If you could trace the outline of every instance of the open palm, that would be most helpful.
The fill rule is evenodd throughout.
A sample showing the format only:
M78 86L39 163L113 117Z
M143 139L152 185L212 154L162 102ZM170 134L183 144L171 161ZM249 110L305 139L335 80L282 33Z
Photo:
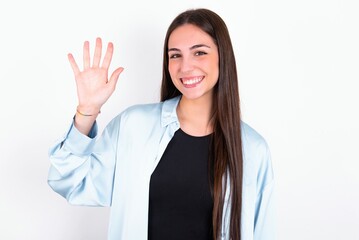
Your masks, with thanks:
M77 87L77 92L79 104L78 108L85 112L90 112L94 113L99 112L102 106L114 92L119 76L124 69L121 67L117 68L111 75L110 79L108 79L108 71L111 61L113 53L113 44L110 42L107 47L105 55L101 65L102 43L101 38L97 38L92 65L91 64L89 46L89 42L85 41L83 49L83 71L80 70L72 54L68 54L68 58L74 73Z

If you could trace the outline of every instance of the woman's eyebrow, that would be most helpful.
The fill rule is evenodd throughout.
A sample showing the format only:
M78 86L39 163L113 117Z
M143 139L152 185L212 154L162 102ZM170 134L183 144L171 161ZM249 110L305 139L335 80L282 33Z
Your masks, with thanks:
M203 44L198 44L193 46L189 49L191 50L202 47L210 48L210 46Z
M173 51L181 51L177 48L172 48L168 49L168 52Z
M191 50L202 47L210 48L210 46L203 44L195 44L197 45L193 45L191 48L190 46L190 50ZM168 49L168 52L174 51L178 51L180 52L181 50L177 48L172 48Z

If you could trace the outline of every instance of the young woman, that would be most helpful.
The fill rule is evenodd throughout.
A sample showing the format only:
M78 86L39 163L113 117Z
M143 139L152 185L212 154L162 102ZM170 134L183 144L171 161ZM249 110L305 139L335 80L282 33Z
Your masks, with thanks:
M102 107L114 90L122 68L115 69L108 81L108 71L113 51L113 44L109 43L101 65L102 39L97 39L92 65L90 59L88 41L84 45L84 67L81 71L70 53L69 59L75 75L79 102L73 123L67 133L50 151L51 165L48 180L50 186L72 204L95 206L112 206L108 238L125 240L196 239L268 240L275 239L275 227L273 193L274 181L269 150L265 140L253 129L240 119L239 93L235 59L229 34L224 21L215 13L206 9L196 9L183 12L174 19L168 29L164 44L163 71L161 98L159 103L132 106L113 119L104 130L101 136L97 137L97 126L95 121Z

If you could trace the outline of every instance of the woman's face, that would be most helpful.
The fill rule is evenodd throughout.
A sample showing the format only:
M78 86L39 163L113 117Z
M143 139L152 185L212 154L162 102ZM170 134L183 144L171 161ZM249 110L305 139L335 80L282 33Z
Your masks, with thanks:
M189 100L193 100L203 98L212 98L213 88L218 81L219 73L219 61L218 48L209 35L196 26L191 24L185 24L175 29L170 35L168 43L168 51L169 63L168 67L173 83L183 96Z

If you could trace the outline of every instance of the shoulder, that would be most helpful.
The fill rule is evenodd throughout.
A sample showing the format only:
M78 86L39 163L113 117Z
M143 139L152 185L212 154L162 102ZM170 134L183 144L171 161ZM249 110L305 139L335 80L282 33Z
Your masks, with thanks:
M162 103L148 103L146 104L138 104L128 107L120 113L110 121L106 128L110 132L117 132L120 137L124 137L128 138L131 136L137 137L145 134L149 132L153 131L153 129L159 127Z
M179 101L180 97L174 97L174 98L166 100L162 102L151 103L143 104L139 104L131 106L126 109L120 114L124 117L135 116L157 117L161 117L161 115L170 115L174 112Z
M114 121L118 123L120 126L133 127L144 127L150 125L148 124L152 125L158 121L159 121L161 114L162 103L160 102L158 103L153 103L139 104L133 105L127 108L115 117Z
M141 119L143 120L144 118L149 122L147 123L153 124L153 122L160 123L163 127L172 122L178 121L176 112L176 108L179 101L180 97L174 97L174 98L166 100L162 102L143 104L134 105L128 108L120 114L121 121L125 121L129 120L137 122Z
M157 103L137 104L129 107L127 108L121 113L122 117L139 117L144 116L148 117L153 116L157 116L161 111L162 105L163 105L162 101Z
M116 117L115 121L123 124L140 125L144 125L146 126L156 124L160 124L163 126L170 122L177 121L176 107L180 98L176 97L162 102L139 104L133 105L127 108Z
M248 148L251 150L254 148L258 151L263 152L267 152L269 149L268 144L264 137L256 130L248 124L242 121L241 124L242 137L242 141L243 147Z

